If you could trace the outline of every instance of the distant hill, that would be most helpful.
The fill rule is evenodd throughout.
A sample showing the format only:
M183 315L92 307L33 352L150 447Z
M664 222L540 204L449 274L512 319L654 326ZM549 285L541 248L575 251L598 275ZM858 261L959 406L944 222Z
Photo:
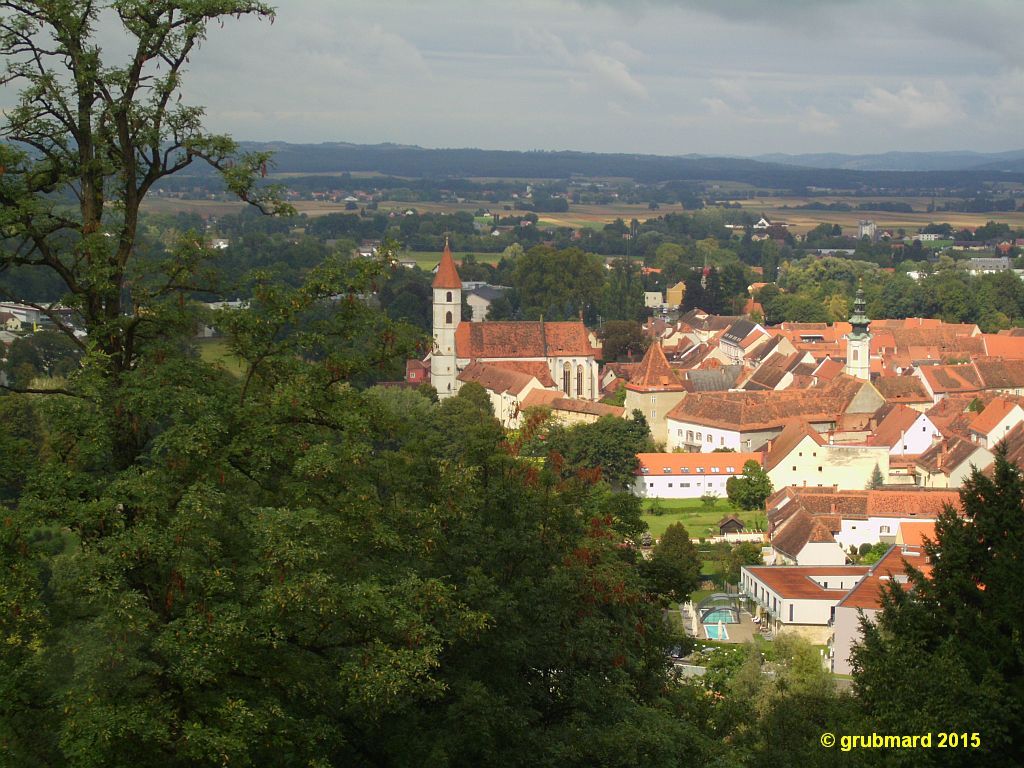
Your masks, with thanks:
M313 174L355 172L377 172L391 176L438 179L467 177L545 179L620 177L647 183L678 181L709 181L744 182L764 189L801 190L812 187L839 189L889 189L974 188L989 180L1024 182L1024 166L1009 174L1000 168L936 168L916 169L836 168L796 163L801 156L768 156L755 159L730 157L664 156L637 154L606 154L565 151L506 151L471 149L431 149L397 144L359 145L346 143L302 144L244 142L245 149L273 150L277 172ZM972 156L978 165L990 164L1002 156L965 153L948 153L961 158ZM1024 152L1006 153L1005 162L1024 163ZM894 156L933 156L928 153L889 153ZM847 158L851 163L854 156L815 156L820 158ZM767 157L786 157L786 163L771 160Z
M879 154L855 155L832 153L789 155L785 154L770 154L758 156L752 159L773 163L823 169L834 169L872 171L970 171L975 170L1017 172L1024 171L1024 149L1000 153L982 153L966 151L926 152L890 152Z

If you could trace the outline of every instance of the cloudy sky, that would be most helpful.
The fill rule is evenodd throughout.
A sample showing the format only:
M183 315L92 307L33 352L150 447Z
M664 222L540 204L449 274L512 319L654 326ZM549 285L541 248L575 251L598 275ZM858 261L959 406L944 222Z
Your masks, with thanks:
M753 155L769 152L948 150L998 151L1024 148L1020 127L1024 121L1024 1L1008 0L521 0L511 3L482 0L279 0L276 23L229 20L222 29L214 25L187 78L186 98L207 106L210 127L252 140L398 142L425 146Z

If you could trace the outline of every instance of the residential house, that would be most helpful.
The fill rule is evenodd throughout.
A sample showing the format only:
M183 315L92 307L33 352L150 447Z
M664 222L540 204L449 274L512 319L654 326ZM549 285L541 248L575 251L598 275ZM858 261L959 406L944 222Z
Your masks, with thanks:
M918 455L930 448L934 442L942 438L941 432L928 416L906 405L899 404L894 406L887 406L879 410L879 419L867 441L870 445L887 447L890 456Z
M1017 424L1024 422L1024 409L1018 401L1012 401L1004 397L996 397L972 420L968 428L971 439L977 444L992 450Z
M950 436L934 444L916 459L914 469L917 479L917 484L924 488L960 488L975 468L982 469L992 463L994 456L987 448L957 436Z
M775 488L794 486L835 487L841 489L863 489L870 481L876 468L885 478L889 471L889 452L887 447L864 444L834 444L803 421L795 420L788 424L778 436L770 441L765 461L765 469Z
M756 616L767 621L770 628L776 634L785 633L798 635L815 644L826 644L833 633L830 625L833 609L869 571L869 566L817 565L813 566L746 566L741 569L740 591L754 603Z
M531 371L480 362L472 362L458 374L459 387L471 381L482 386L489 395L495 416L505 427L512 428L519 426L523 402L532 391L545 388L539 376L553 387L554 382L546 375L547 371L543 364Z
M695 392L683 397L666 416L667 448L710 452L721 447L744 452L761 450L770 440L779 435L787 424L794 420L804 421L819 432L832 431L845 414L874 414L884 401L870 383L841 374L823 386L809 389L779 391Z
M726 497L726 484L729 478L743 475L743 465L749 461L754 461L761 466L764 456L760 453L727 453L638 453L639 464L633 492L640 497L664 499L697 498L709 494L721 497Z
M830 652L833 673L847 675L851 673L850 657L853 647L861 638L861 617L874 621L880 609L883 589L894 582L906 591L911 586L907 574L907 564L926 575L932 570L927 557L921 548L910 546L893 546L857 583L834 607L832 625L833 634Z

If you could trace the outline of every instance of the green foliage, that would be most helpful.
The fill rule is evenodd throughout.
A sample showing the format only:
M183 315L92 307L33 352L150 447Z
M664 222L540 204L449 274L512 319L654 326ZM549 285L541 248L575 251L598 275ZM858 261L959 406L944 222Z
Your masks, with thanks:
M916 754L914 765L1006 765L1015 765L1021 752L1021 714L1024 710L1024 658L1020 639L1024 634L1024 615L1019 607L1024 581L1019 564L1024 556L1024 485L1019 468L1008 463L1003 453L998 451L992 477L975 471L960 491L964 517L947 507L936 523L936 540L924 546L933 568L929 576L910 570L911 593L893 580L885 590L877 623L862 621L863 640L853 651L855 689L876 731L897 728L909 733L934 731L982 733L982 745L968 754Z
M745 566L759 566L764 564L760 544L755 542L740 542L732 546L725 559L725 581L730 584L738 584L740 580L741 568Z
M626 419L606 415L592 423L579 424L568 427L557 425L550 428L543 447L556 471L564 478L585 474L606 479L616 490L628 490L633 485L638 464L637 454L652 449L651 439L647 422L641 413L634 411L632 418Z
M517 259L512 274L512 283L518 297L523 319L537 319L542 316L551 321L577 319L580 312L593 321L605 281L603 261L594 254L586 253L578 248L568 248L560 251L544 246L535 246Z
M641 561L640 566L648 590L653 594L658 596L664 601L685 602L700 583L701 561L697 548L690 539L689 533L682 524L676 523L669 526L653 549L650 559Z
M873 469L870 477L866 485L866 489L871 490L876 490L881 489L884 485L885 479L877 462Z
M729 478L726 484L727 496L732 503L744 510L749 511L763 508L765 501L773 491L771 480L757 461L749 460L744 465L742 475Z
M605 322L600 332L600 336L602 343L602 359L607 362L612 362L626 358L630 356L637 359L641 358L649 345L651 341L643 335L641 324L633 320L614 320Z

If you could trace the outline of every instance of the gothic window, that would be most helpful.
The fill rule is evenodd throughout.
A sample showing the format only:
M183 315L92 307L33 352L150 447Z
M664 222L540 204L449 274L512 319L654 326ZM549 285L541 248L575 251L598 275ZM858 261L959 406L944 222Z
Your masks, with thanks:
M577 366L576 381L576 389L577 397L583 397L583 369L582 365Z
M857 362L859 358L859 352L857 349L853 349L852 352L852 361Z
M446 301L450 303L453 299L452 291L448 291L446 297Z
M452 324L453 320L453 316L451 311L447 311L449 312L446 312L445 320L446 324Z
M571 369L569 363L565 363L563 369L563 390L566 395L570 395L570 381Z

